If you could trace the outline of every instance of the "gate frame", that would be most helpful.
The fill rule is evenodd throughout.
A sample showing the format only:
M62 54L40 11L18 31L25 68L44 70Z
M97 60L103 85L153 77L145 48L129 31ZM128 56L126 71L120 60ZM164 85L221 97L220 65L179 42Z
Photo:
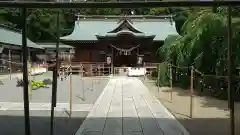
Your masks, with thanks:
M6 1L0 1L0 7L18 8L22 8L21 12L22 14L22 38L23 60L23 74L24 88L23 86L24 92L24 106L25 128L25 135L31 135L30 128L29 106L28 87L28 81L27 62L28 52L26 36L26 20L27 8L138 8L149 7L147 8L162 7L201 7L205 6L209 7L220 6L228 6L228 96L228 100L230 112L230 135L235 135L234 109L234 92L232 86L232 81L234 76L232 74L232 67L233 60L231 56L232 52L232 29L231 22L232 24L231 13L232 11L231 6L235 6L240 5L240 1L180 1L174 0L176 1L168 1L150 2L144 1L146 2L28 2ZM59 60L58 58L59 38L59 12L58 14L57 28L56 49L56 60L55 69L53 73L53 80L52 99L51 116L51 130L53 126L53 120L54 108L56 105L57 80L57 72ZM51 131L51 135L53 135L53 131Z

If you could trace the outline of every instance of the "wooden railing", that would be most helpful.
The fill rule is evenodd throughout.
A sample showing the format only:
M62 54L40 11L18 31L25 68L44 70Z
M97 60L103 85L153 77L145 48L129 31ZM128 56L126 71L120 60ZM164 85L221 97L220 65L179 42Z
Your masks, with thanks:
M106 63L102 62L73 62L71 63L62 63L62 68L65 68L71 65L71 72L73 73L77 73L83 76L101 76L110 74L111 70L111 66Z
M71 64L71 72L73 73L77 73L83 76L102 76L111 74L111 70L115 71L112 73L117 74L119 71L119 69L122 69L127 71L128 67L114 67L114 69L111 69L111 65L106 64L108 63L100 62L73 62L71 63L62 63L61 67L64 68L69 67ZM160 63L155 63L145 62L143 67L141 68L146 68L147 72L149 73L157 69L157 65Z
M160 63L153 63L145 62L144 65L145 68L157 68L157 65Z

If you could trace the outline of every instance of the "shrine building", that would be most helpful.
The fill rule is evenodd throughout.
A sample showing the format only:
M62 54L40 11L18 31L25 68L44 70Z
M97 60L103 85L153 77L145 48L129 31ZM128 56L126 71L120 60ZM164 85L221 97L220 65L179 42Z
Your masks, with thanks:
M164 41L168 35L176 35L178 34L175 27L175 24L170 16L139 16L132 15L128 16L79 16L75 22L74 28L71 34L60 38L62 42L69 45L74 46L75 52L72 62L90 62L92 63L109 62L115 67L135 67L140 65L144 63L154 63L158 62L158 59L156 51L163 45Z

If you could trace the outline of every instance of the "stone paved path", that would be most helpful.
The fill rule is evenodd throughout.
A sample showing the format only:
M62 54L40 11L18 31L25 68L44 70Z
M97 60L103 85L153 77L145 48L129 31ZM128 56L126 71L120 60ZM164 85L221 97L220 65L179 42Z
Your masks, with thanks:
M174 117L156 98L152 96L148 90L142 82L136 78L120 77L112 77L108 84L98 99L93 106L92 109L83 123L75 135L140 135L190 135L185 129Z

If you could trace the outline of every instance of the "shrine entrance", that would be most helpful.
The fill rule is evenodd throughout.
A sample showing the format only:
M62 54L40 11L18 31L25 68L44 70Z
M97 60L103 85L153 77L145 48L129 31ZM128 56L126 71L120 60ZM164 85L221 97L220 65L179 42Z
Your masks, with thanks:
M135 67L137 62L137 55L135 52L130 55L120 55L116 53L115 54L113 57L114 61L113 60L114 67Z
M137 60L138 50L139 45L135 46L127 47L123 49L124 48L118 48L118 46L111 45L113 48L113 63L114 67L135 67L137 64Z
M124 17L120 19L117 25L112 30L105 33L97 34L96 36L98 40L104 42L109 45L108 46L109 52L107 55L109 59L110 58L112 59L111 63L110 61L112 69L114 67L122 68L131 67L136 67L142 65L143 61L143 54L141 54L144 44L147 43L152 42L155 35L150 34L143 31L142 31L134 26L134 24L131 20L131 19L126 16L124 16ZM140 55L142 57L140 61L138 60ZM110 52L111 49L111 54Z

